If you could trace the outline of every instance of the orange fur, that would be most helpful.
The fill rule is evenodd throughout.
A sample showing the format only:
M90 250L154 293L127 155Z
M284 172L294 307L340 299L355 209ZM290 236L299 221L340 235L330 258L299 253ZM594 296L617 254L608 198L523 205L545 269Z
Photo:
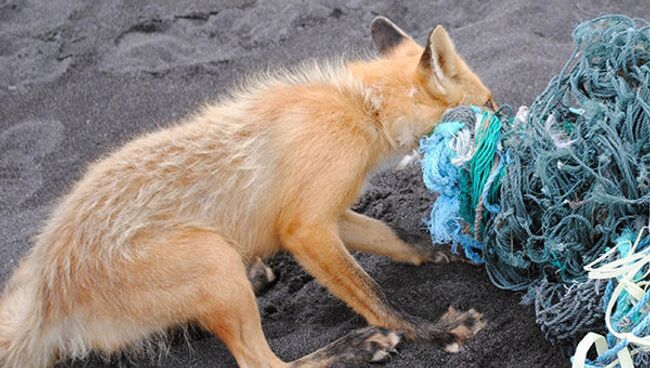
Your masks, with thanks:
M378 58L347 63L316 64L252 81L248 86L209 106L176 126L145 135L93 165L56 208L31 251L6 286L0 306L0 362L10 368L43 368L62 358L81 357L92 350L108 354L140 344L174 326L197 321L224 341L242 367L281 367L288 366L271 352L262 332L257 309L244 265L255 257L271 255L281 249L289 250L309 272L372 324L408 331L410 327L384 302L370 277L357 265L346 246L418 264L427 260L401 241L384 224L349 212L370 173L384 162L412 151L421 136L429 132L447 108L463 103L485 104L492 96L457 54L443 29L435 29L425 50L407 37ZM333 358L302 365L325 366ZM432 60L421 59L428 52Z

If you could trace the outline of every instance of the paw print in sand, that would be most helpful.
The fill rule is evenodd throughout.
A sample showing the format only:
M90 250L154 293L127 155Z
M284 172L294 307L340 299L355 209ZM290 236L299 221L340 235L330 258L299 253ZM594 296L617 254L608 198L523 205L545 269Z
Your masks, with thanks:
M40 189L43 184L43 180L45 168L41 165L43 158L55 151L64 138L64 127L61 122L53 120L32 120L19 123L0 133L0 173L0 208L9 211L18 207L33 194Z

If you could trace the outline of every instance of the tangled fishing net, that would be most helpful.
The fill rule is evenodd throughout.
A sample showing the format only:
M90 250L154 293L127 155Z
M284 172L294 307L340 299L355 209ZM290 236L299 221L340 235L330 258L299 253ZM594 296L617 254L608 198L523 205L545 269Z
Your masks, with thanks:
M538 323L549 340L561 343L574 343L583 333L603 324L603 299L614 282L588 278L584 267L606 253L625 231L638 231L647 224L650 213L650 27L646 21L611 14L582 23L573 32L575 49L569 60L527 110L524 106L515 115L506 108L493 114L474 107L460 107L448 113L430 136L422 139L420 149L423 155L423 176L426 187L439 194L427 223L433 242L451 244L455 252L462 250L467 258L477 264L484 264L491 281L501 288L512 290L528 290L528 299L535 302ZM638 309L646 315L650 309L650 299ZM649 359L644 353L637 353L635 359ZM649 334L647 326L636 333Z

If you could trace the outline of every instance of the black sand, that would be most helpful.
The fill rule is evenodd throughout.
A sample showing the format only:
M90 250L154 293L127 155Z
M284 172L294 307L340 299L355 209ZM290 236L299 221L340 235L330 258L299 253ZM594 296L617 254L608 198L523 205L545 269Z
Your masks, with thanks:
M577 22L611 11L650 19L650 4L646 1L447 1L379 1L366 4L356 0L282 1L162 1L0 0L0 280L4 283L59 197L80 177L86 165L143 132L169 124L225 90L247 72L312 58L354 52L370 47L369 26L374 15L387 15L421 41L435 24L445 24L460 51L501 101L515 106L530 103L569 56L572 46L570 34ZM416 268L393 263L378 256L358 255L361 263L399 306L422 317L434 318L449 305L482 310L490 326L465 346L462 352L452 356L423 343L406 343L387 367L561 367L569 365L560 350L547 344L535 325L533 309L519 304L521 295L498 290L490 284L483 270L460 264L432 265ZM285 360L305 355L364 323L296 266L290 257L282 254L270 262L280 274L281 282L259 300L265 331L274 350ZM410 241L427 244L428 238L420 223L433 198L423 189L416 165L401 172L385 172L374 179L357 209L388 222ZM233 367L235 363L221 343L204 333L192 334L192 353L182 344L173 345L172 355L154 364L144 360L133 362L134 367ZM93 359L73 366L99 367L104 365Z

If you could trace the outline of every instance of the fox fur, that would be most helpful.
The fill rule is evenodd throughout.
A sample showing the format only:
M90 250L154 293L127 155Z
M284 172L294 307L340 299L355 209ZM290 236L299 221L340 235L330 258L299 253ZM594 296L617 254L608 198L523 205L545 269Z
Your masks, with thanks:
M491 102L491 93L456 52L445 30L440 26L432 32L424 49L384 17L373 22L373 37L381 52L376 58L346 62L315 63L260 77L171 127L141 136L91 165L81 179L55 208L31 249L6 285L0 301L0 366L7 368L46 368L63 359L84 357L91 351L110 354L137 346L175 326L196 322L221 337L242 367L289 367L269 350L261 330L258 314L244 268L249 261L287 249L307 270L371 324L408 332L408 326L390 306L383 307L380 292L350 255L349 250L361 250L387 255L397 260L417 264L427 261L427 256L400 241L384 224L348 211L360 194L367 176L383 163L413 150L421 136L431 131L446 109L463 103L482 105ZM326 366L332 357L310 366Z

